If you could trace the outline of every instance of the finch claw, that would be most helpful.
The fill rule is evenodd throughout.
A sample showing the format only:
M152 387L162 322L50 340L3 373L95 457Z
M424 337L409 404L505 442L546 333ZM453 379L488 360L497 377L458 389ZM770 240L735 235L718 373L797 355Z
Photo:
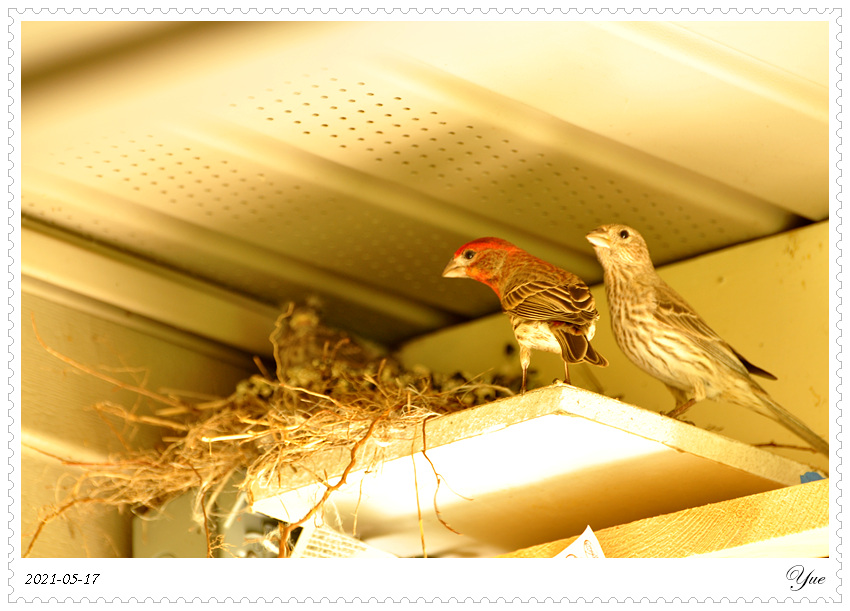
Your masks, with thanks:
M696 401L695 399L690 399L675 408L669 412L663 413L662 414L671 418L677 419L685 413Z

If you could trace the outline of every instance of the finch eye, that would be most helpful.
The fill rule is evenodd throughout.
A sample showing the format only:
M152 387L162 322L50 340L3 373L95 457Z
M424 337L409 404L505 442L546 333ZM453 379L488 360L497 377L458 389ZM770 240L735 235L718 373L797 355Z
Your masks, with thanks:
M629 232L626 230L621 230L619 234L619 236L623 239L627 239L629 236Z
M462 255L465 259L470 260L475 257L475 251L471 250L468 250L464 251L463 255Z

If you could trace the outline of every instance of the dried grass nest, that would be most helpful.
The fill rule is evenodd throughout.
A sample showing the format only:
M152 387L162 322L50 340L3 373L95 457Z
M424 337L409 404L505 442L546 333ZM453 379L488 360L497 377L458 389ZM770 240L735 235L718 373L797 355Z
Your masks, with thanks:
M379 442L407 437L427 419L514 394L506 385L517 380L456 375L442 376L418 367L408 371L396 359L343 332L322 325L317 306L291 304L278 318L270 337L276 369L273 375L255 358L260 373L240 382L230 397L197 403L130 385L67 358L45 344L35 331L44 349L76 368L143 395L161 405L152 415L143 415L106 401L94 407L132 422L162 427L161 444L154 449L126 453L106 463L62 462L82 468L82 473L62 501L41 510L38 525L24 556L28 555L43 528L71 508L101 503L147 517L156 516L169 501L189 492L195 492L195 514L207 533L208 557L221 545L221 536L215 534L210 515L220 492L237 478L241 490L247 493L259 474L280 474L316 453L337 446L351 449L353 467L355 451L369 438ZM312 511L297 523L281 526L279 541L287 541L293 529L311 517L344 480L333 486L326 485L327 492ZM287 546L282 545L280 556L286 555Z

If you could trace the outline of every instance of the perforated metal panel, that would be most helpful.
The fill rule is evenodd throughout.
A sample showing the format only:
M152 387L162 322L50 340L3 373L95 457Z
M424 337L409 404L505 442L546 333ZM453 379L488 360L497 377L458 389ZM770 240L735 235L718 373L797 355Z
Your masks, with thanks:
M90 238L274 305L316 293L324 299L330 321L389 344L499 308L485 287L442 279L439 273L458 245L482 235L499 235L596 283L602 274L584 234L601 223L631 223L645 234L657 263L681 259L828 217L827 23L625 24L557 23L301 23L145 24L118 41L110 24L30 23L23 27L24 68L22 213L28 227L52 226Z

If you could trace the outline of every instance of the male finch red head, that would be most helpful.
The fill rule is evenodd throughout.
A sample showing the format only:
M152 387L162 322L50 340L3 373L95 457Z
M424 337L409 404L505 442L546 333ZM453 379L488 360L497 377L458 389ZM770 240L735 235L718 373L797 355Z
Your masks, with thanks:
M665 384L674 396L677 406L670 415L674 417L681 415L694 403L703 399L722 399L751 409L780 423L822 453L828 454L828 443L770 397L752 378L750 374L775 379L773 375L750 363L721 338L684 299L660 278L654 268L644 239L637 231L624 225L603 225L587 235L603 268L613 331L618 345L633 363Z
M599 317L593 298L586 284L575 275L542 260L500 238L479 238L460 247L443 272L443 277L470 278L488 285L499 298L503 310L510 318L520 351L520 360L522 368L522 391L525 391L531 349L559 353L565 362L565 382L570 383L568 363L586 362L605 367L608 361L593 349L589 341L594 335L596 322Z

